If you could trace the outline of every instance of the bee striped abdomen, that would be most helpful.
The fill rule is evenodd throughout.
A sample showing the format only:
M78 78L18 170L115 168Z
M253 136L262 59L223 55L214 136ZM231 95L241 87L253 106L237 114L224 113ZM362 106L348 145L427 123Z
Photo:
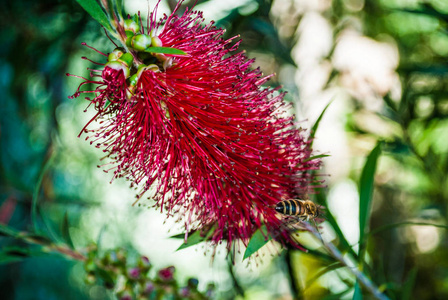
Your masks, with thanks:
M303 204L299 201L301 200L292 199L288 199L290 200L285 200L277 203L275 209L278 212L285 215L296 216L305 214L304 213Z

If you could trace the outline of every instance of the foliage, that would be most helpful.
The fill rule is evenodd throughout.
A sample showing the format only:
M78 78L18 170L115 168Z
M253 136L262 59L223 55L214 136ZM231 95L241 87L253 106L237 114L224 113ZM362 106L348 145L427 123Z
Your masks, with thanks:
M291 292L272 288L271 297L292 293L295 298L346 298L361 299L373 293L365 284L372 284L374 290L391 299L443 299L448 297L448 262L446 217L448 212L448 145L446 141L448 108L447 62L448 50L448 7L441 1L416 1L414 6L402 1L352 1L332 0L331 6L317 8L313 13L326 20L332 31L331 49L320 60L331 67L323 91L337 88L344 91L348 104L343 111L350 160L339 164L348 164L349 172L343 178L325 177L328 186L309 198L325 207L325 223L314 233L299 232L299 238L307 247L307 253L288 250L272 261L269 271L257 277L243 275L231 264L228 269L229 282L216 290L220 298L234 298L236 294L251 298L255 291L266 290L266 283L281 277L288 280ZM103 285L116 287L118 277L129 276L132 263L115 268L110 260L119 250L99 251L89 243L108 228L86 226L86 221L99 206L105 215L108 205L101 206L104 178L98 179L91 170L97 158L66 136L77 136L68 128L79 127L79 106L67 98L65 72L80 69L71 59L80 56L79 43L86 40L97 45L104 43L98 24L82 10L82 6L108 30L112 27L103 8L95 1L62 1L49 0L39 1L22 0L7 3L1 13L3 45L0 60L2 96L0 185L1 189L0 208L0 261L0 288L5 299L53 298L76 299L109 299L111 295ZM262 69L279 74L300 67L293 50L311 13L290 1L283 1L289 8L278 18L278 1L251 0L246 7L233 8L216 23L227 28L227 36L241 35L243 48L258 57ZM400 58L398 66L392 70L399 78L398 91L389 90L368 96L356 92L354 87L345 85L347 72L334 64L338 43L345 30L354 28L369 40L392 44L396 47ZM359 238L355 245L342 223L340 211L332 209L332 195L340 182L357 182L359 222L351 227L359 228ZM258 259L253 255L273 248L271 237L260 231L254 235L243 255L235 258L235 264ZM326 97L324 106L332 99L332 104L321 110L313 129L314 145L321 140L326 121L334 106L341 102L339 97ZM178 281L167 284L154 274L144 279L156 282L153 290L170 290L177 296L180 292ZM290 93L289 100L294 101L302 91L291 84L291 78L276 76L272 81L274 85L285 84ZM117 287L124 295L134 293L148 281L128 279L129 288ZM179 253L207 238L196 232L180 248ZM127 232L121 232L121 246L132 250L134 242ZM318 156L330 162L335 158L330 148ZM145 273L147 269L137 257L134 265ZM352 211L348 204L341 208L347 218ZM191 280L188 285L196 293L197 281ZM112 9L121 14L122 1ZM84 261L86 270L80 270L77 261ZM89 285L78 279L86 274ZM150 51L177 51L171 48ZM303 98L296 106L305 106Z

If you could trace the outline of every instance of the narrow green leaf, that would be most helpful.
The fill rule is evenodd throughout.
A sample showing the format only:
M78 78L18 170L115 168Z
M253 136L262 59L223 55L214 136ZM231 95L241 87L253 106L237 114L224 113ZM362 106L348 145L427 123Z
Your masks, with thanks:
M353 300L362 300L363 298L362 292L358 282L356 282L354 289Z
M140 24L138 14L134 14L132 18L132 20L138 24Z
M307 158L309 159L304 160L304 162L310 161L316 159L321 158L328 157L331 155L323 154L319 154L321 155L317 155Z
M32 201L31 214L31 218L33 226L35 231L38 231L37 212L38 200L41 186L43 178L45 174L51 165L55 157L55 154L54 156L52 152L50 149L49 157L42 168L42 169L40 173L35 187L33 193Z
M117 12L120 18L123 19L124 19L123 16L123 0L116 0L116 4Z
M310 147L312 147L314 137L320 123L325 113L329 106L332 102L332 99L325 107L314 124L311 128L310 135L308 139L312 142L310 142Z
M115 32L112 28L110 24L108 16L106 14L95 0L76 0L90 16L100 23L106 29L111 32Z
M187 55L187 53L179 49L167 47L149 47L144 50L144 51L150 53L157 53L166 54L183 55Z
M367 159L361 174L359 189L360 190L359 213L359 222L360 234L359 253L361 253L361 249L363 248L363 244L368 220L369 219L371 202L373 194L374 182L374 177L376 169L377 161L380 155L381 151L381 142L378 142L374 149L372 150Z
M74 249L73 241L72 240L69 231L69 223L67 211L64 215L64 217L61 227L62 236L64 240L71 249Z
M11 255L0 254L0 265L3 264L8 264L16 262L18 262L22 261L25 257L23 257Z
M306 254L312 255L314 256L323 262L326 263L330 264L335 262L335 258L329 255L318 250L308 249L306 249Z
M272 239L273 238L269 235L268 235L266 226L262 226L261 228L256 231L255 232L251 238L247 246L243 259L244 260L252 255L260 249Z
M187 237L187 242L182 244L176 251L178 251L195 245L207 240L213 235L215 228L215 227L210 228L205 235L203 231L197 230Z
M39 208L38 206L38 213L41 218L42 222L44 226L43 230L39 232L38 233L42 235L48 236L48 239L53 240L51 241L63 242L63 241L60 236L61 235L56 234L54 229L53 228L52 222L47 214L43 213L42 211L43 209L41 205Z
M0 236L4 236L15 237L15 238L19 236L19 232L16 230L6 225L2 224L0 224Z
M413 297L412 292L415 285L415 282L417 274L417 269L415 266L409 273L406 282L403 284L401 292L401 297L400 299L404 300L408 300L413 299Z
M339 262L335 262L331 264L330 264L327 266L323 268L322 268L308 280L307 281L305 286L309 287L310 286L318 279L322 276L331 271L346 267Z
M185 235L184 233L179 233L181 234L175 234L177 235L170 236L170 238L177 239L184 239Z

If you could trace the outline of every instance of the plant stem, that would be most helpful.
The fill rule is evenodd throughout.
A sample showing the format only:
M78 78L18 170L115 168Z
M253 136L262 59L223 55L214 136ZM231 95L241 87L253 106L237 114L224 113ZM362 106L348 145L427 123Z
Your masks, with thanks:
M30 244L37 244L41 246L45 249L51 252L56 252L66 257L76 260L81 261L85 261L86 257L82 254L68 247L67 245L63 244L58 244L50 243L44 240L27 235L22 237L20 235L15 238L21 239L26 242Z
M375 299L384 300L390 300L387 296L380 292L373 282L364 274L358 269L349 265L348 261L344 258L342 254L336 247L333 243L329 242L325 242L322 238L321 234L318 232L316 228L307 222L302 222L303 226L313 235L321 241L323 245L333 257L337 260L349 270L356 278L363 287L370 292Z

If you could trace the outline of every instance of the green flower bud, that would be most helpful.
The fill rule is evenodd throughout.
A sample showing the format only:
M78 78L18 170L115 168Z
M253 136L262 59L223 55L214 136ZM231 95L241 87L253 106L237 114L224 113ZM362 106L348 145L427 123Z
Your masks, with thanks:
M137 84L139 77L137 74L135 74L131 76L129 80L130 82L130 86L135 86Z
M129 78L130 72L129 68L122 63L118 61L110 61L112 62L108 62L105 66L115 70L123 70L126 79L128 76Z
M132 39L131 46L135 49L139 51L142 51L151 46L151 39L148 35L144 34L137 34L139 35L135 35Z
M116 48L109 54L108 59L109 63L111 61L115 61L119 59L124 53L124 49L122 48Z
M162 47L163 44L159 37L155 36L151 38L151 45L154 47Z
M127 38L132 37L135 35L134 32L127 30L125 32Z
M118 60L119 62L123 62L124 63L129 67L131 67L133 62L133 56L129 53L124 53Z
M135 22L135 21L131 19L128 19L124 21L124 27L126 31L130 31L134 33L135 33L140 30L140 28L139 24Z
M126 42L126 46L130 48L132 47L132 40L134 36L133 35L128 37L127 36Z

